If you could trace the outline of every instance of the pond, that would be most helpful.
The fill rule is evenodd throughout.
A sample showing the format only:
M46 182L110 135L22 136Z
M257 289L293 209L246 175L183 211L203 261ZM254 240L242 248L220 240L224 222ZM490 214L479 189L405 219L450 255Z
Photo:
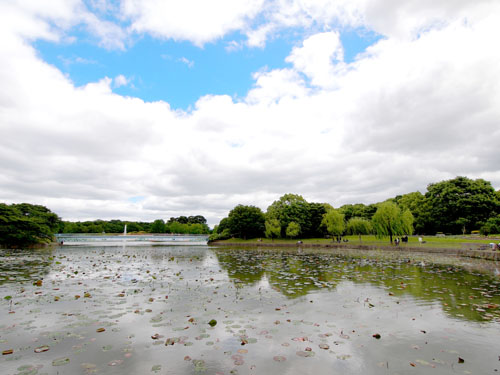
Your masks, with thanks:
M317 251L213 248L206 246L124 246L115 247L83 246L66 246L34 251L0 251L0 366L2 374L312 374L492 374L500 372L500 282L496 263L490 262L488 271L471 260L438 260L434 258L354 252L350 255L328 251ZM468 269L458 266L459 261L468 263Z

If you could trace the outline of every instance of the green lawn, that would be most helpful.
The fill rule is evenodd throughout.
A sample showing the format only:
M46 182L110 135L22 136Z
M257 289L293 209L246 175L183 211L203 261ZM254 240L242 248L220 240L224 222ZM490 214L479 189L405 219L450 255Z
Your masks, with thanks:
M423 240L422 244L419 243L418 236L410 236L408 244L401 243L400 246L412 246L433 247L444 248L448 247L453 248L477 248L489 244L490 242L499 243L500 241L500 235L498 235L487 237L467 235L466 236L458 235L454 236L439 237L433 236L421 236ZM378 239L373 235L364 235L361 239L361 243L367 245L390 245L389 238ZM274 241L263 237L261 243L276 243L295 244L299 239L275 239ZM329 243L333 241L330 239L316 238L311 239L301 239L305 243ZM240 243L253 243L257 241L257 239L242 240L244 239L233 238L223 242ZM345 236L344 239L348 239L349 243L360 244L359 236Z

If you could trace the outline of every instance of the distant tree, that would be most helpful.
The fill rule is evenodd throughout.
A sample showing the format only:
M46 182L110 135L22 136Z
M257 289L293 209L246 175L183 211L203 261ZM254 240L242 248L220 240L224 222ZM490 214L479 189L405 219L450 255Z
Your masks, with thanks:
M165 233L167 228L165 223L164 220L160 219L156 219L151 226L150 231L152 233Z
M464 225L467 231L477 229L491 217L499 214L500 206L497 194L489 182L482 179L473 180L466 177L456 177L455 179L443 181L429 185L425 197L429 204L430 217L432 218L431 228L434 232L457 233L462 233Z
M290 222L288 226L287 225L286 233L287 237L293 238L297 237L300 233L300 226L298 223L294 222Z
M207 222L207 221L204 216L199 215L195 215L197 216L189 216L188 219L188 223L191 224L206 224Z
M373 229L372 225L370 221L364 218L356 217L352 217L347 223L347 227L346 229L348 234L355 235L359 235L359 240L361 243L361 237L362 235L366 235L372 233Z
M141 231L142 228L141 227L137 222L128 222L128 220L125 224L127 225L127 232L129 233L133 232L137 232Z
M390 242L393 243L393 236L402 235L411 235L413 231L413 217L410 211L408 210L401 212L400 208L393 202L382 202L379 206L372 219L374 231L377 237L381 238L386 237L390 237Z
M260 208L253 206L238 205L229 212L228 219L228 226L232 235L236 237L245 239L250 238L254 238L263 236L265 229L265 218L264 214Z
M182 224L188 224L189 221L187 217L185 216L180 216L175 220L178 222Z
M265 234L266 238L271 238L273 242L275 238L279 238L281 234L281 226L278 220L276 219L269 219L265 221Z
M331 209L323 216L323 223L326 227L329 234L333 236L339 236L343 234L345 227L344 214L340 213L337 209Z

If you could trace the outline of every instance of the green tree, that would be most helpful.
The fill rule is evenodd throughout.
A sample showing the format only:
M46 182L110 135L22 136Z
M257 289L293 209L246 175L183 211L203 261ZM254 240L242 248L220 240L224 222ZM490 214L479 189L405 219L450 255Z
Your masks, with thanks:
M150 231L152 233L165 233L167 228L165 223L164 220L160 219L156 219L151 226Z
M189 216L188 219L188 223L191 224L206 224L207 222L207 221L204 216L199 215L195 215L197 216Z
M281 226L278 220L276 219L269 219L265 221L265 234L266 238L271 238L273 242L275 238L279 238L281 234Z
M272 203L267 209L266 217L269 219L277 219L281 226L281 231L280 236L285 237L286 233L286 229L292 221L299 224L302 232L309 233L311 229L310 215L309 208L309 204L302 196L294 194L285 194L278 200Z
M399 206L402 211L409 210L412 214L414 218L414 228L417 233L425 233L429 231L429 227L431 222L432 222L428 203L425 196L418 191L402 195L399 195L394 198L394 202Z
M497 216L489 218L483 225L480 229L481 234L485 235L496 234L500 234L500 215L497 215Z
M17 247L26 246L43 243L48 243L53 240L53 236L60 226L60 218L54 213L44 206L27 204L27 203L9 205L0 203L0 246Z
M229 220L226 216L226 218L224 218L220 221L218 226L217 227L216 233L220 234L224 232L225 230L229 230Z
M366 235L372 233L373 229L373 227L370 221L364 218L357 217L353 217L347 222L347 226L346 229L348 234L355 235L359 235L359 241L361 242L362 241L361 237L362 235Z
M411 235L413 231L413 217L410 211L408 210L401 212L400 208L393 202L382 202L379 206L372 219L373 228L377 238L390 237L391 245L393 241L393 236L402 235Z
M232 235L236 237L245 239L250 238L263 237L265 230L265 218L264 214L260 208L253 206L238 205L229 212L228 219L228 226Z
M430 215L432 220L430 227L434 232L456 233L461 233L465 225L467 231L477 229L491 217L499 213L500 206L497 194L489 182L482 179L473 180L466 177L456 177L455 179L443 181L429 185L425 196L429 204Z
M340 213L337 209L329 209L323 218L323 224L326 226L328 233L332 235L332 241L334 236L339 236L343 234L345 227L344 214Z
M298 223L294 222L290 222L286 229L286 233L287 237L293 238L297 237L300 233L300 226Z
M306 233L301 228L301 237L323 237L325 233L322 229L322 222L323 216L331 206L325 203L308 203L307 207L308 213L306 218L310 224L308 225L309 229Z

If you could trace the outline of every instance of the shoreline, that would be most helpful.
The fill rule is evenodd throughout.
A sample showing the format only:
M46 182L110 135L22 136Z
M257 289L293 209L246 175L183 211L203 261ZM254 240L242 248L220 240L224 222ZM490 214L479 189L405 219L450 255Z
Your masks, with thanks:
M401 245L397 246L373 245L369 245L350 243L283 243L243 242L215 241L210 241L207 246L222 246L245 247L257 247L280 248L312 248L354 250L377 251L381 250L386 251L416 253L429 253L449 255L470 258L482 259L494 261L500 261L500 251L466 249L431 247L426 247Z

